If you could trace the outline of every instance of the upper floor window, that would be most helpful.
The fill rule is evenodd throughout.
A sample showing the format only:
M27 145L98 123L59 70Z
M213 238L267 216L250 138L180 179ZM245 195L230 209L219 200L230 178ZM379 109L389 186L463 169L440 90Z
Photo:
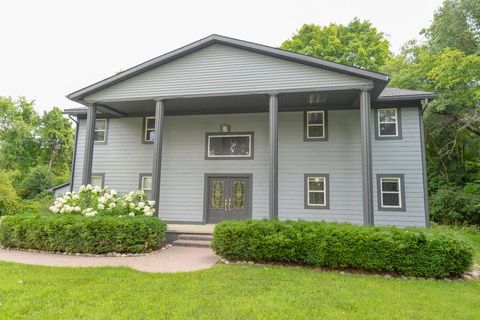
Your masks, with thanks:
M305 208L314 209L328 209L329 205L328 200L328 175L322 174L305 174Z
M253 132L249 132L245 133L206 133L206 159L253 159Z
M378 175L377 182L378 193L379 201L379 210L399 210L403 211L405 208L404 200L404 196L403 175Z
M327 112L323 110L317 111L305 111L304 116L304 141L324 141L328 139L327 130Z
M97 142L106 142L107 140L107 119L97 119L95 123L94 137L94 141Z
M143 140L145 142L153 142L155 139L155 117L145 117L144 120Z
M376 113L376 133L377 139L397 139L401 138L401 129L400 114L399 109L395 108L384 108L382 109L378 109Z

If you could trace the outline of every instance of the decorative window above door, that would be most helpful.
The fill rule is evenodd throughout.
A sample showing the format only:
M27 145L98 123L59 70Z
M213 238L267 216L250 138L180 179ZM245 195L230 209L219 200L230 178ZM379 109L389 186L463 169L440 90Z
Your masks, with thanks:
M235 133L206 133L206 152L205 159L253 159L253 132L239 132Z

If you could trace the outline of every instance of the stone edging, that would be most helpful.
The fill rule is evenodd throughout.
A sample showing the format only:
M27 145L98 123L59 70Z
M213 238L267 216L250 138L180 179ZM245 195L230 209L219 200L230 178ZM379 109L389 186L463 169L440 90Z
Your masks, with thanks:
M145 256L150 255L158 251L166 250L172 246L171 244L167 244L157 250L145 253L118 253L114 252L103 254L81 253L65 252L57 251L59 252L53 251L47 251L32 249L17 248L0 246L0 249L18 251L30 252L47 254L71 256L92 257L132 257Z
M354 274L367 275L382 276L385 278L415 279L421 280L422 279L428 279L430 278L416 277L409 277L401 275L397 276L398 275L385 274L364 272L358 271L345 271L337 269L331 269L315 268L315 269L327 271L336 271L340 274L352 273ZM476 280L480 278L480 265L474 264L471 270L467 272L460 277L456 278L450 278L438 279L443 281L462 280L468 280L466 281ZM217 263L223 264L248 265L269 266L282 265L273 263L272 264L264 263L257 263L253 261L230 261L221 257ZM300 267L307 267L309 266L294 265ZM284 264L287 266L291 266L293 265Z

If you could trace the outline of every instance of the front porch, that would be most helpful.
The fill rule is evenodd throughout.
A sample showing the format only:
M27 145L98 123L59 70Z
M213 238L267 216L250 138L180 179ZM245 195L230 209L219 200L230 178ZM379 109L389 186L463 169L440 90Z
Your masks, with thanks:
M178 220L170 216L166 219L164 213L170 214L171 206L164 206L175 196L169 191L181 181L194 184L187 186L187 190L194 188L207 188L207 184L195 182L197 179L221 173L228 176L248 174L253 182L253 194L248 201L256 203L255 213L250 212L250 218L279 218L279 185L281 195L293 181L284 181L292 178L291 168L284 172L279 171L279 153L285 157L296 158L287 154L290 148L295 148L295 140L303 139L302 117L304 111L313 110L325 110L333 120L332 130L340 131L342 126L354 124L349 130L356 132L349 137L342 138L344 142L335 139L336 146L327 142L323 144L314 143L309 146L325 146L324 153L334 155L335 149L346 143L344 148L361 151L362 157L352 158L350 164L356 172L365 172L364 198L363 209L355 209L355 214L361 214L352 222L370 224L373 219L373 208L371 170L370 126L365 125L369 120L362 121L365 117L369 118L371 113L370 91L357 89L334 90L276 93L272 94L228 95L222 96L177 98L134 101L93 102L84 118L86 123L82 178L82 184L87 184L91 179L93 168L94 126L96 119L107 118L112 122L116 119L120 121L136 118L153 117L155 122L153 148L151 161L152 183L151 198L158 203L156 215L174 223ZM219 131L220 125L226 123L232 123L232 131L255 131L255 148L257 153L254 160L249 161L231 160L218 162L204 159L199 147L205 143L198 137L212 131ZM188 166L181 170L181 161L178 156L188 156L173 147L187 143L193 136L197 142L189 141L192 152L190 163L197 161L204 164L192 168ZM303 173L308 172L326 172L336 167L327 160L323 165L320 161L309 170L301 172L302 179L296 183L303 183ZM202 224L208 223L207 209L204 204ZM197 203L207 201L207 193L202 190L202 198L197 198ZM300 160L313 159L311 152ZM303 199L296 210L303 211ZM347 211L337 207L337 212L341 214ZM329 216L322 216L321 220L329 220ZM351 139L356 140L356 145L347 141ZM362 139L354 138L361 132ZM339 170L352 170L336 166ZM185 179L187 172L193 175ZM303 217L280 217L281 219ZM347 115L350 120L344 122ZM147 168L140 172L149 172ZM289 160L289 165L296 166ZM297 119L293 124L291 119ZM279 144L279 129L281 138ZM317 156L317 161L323 158ZM343 165L339 158L337 162Z

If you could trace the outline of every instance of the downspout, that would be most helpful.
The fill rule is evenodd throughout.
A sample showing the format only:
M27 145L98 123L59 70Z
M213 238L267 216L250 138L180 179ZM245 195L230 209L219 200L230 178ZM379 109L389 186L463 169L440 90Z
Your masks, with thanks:
M421 107L419 119L420 131L421 146L422 166L423 179L424 197L425 224L426 228L430 226L430 217L429 213L428 194L428 182L427 169L426 160L425 139L423 119L423 115L428 106L428 99L422 99L421 102Z
M71 193L73 191L73 187L75 170L76 156L77 151L77 147L79 128L79 123L76 119L75 121L71 115L69 115L70 120L74 122L76 125L75 133L75 137L74 146L72 163L71 170L70 190Z

